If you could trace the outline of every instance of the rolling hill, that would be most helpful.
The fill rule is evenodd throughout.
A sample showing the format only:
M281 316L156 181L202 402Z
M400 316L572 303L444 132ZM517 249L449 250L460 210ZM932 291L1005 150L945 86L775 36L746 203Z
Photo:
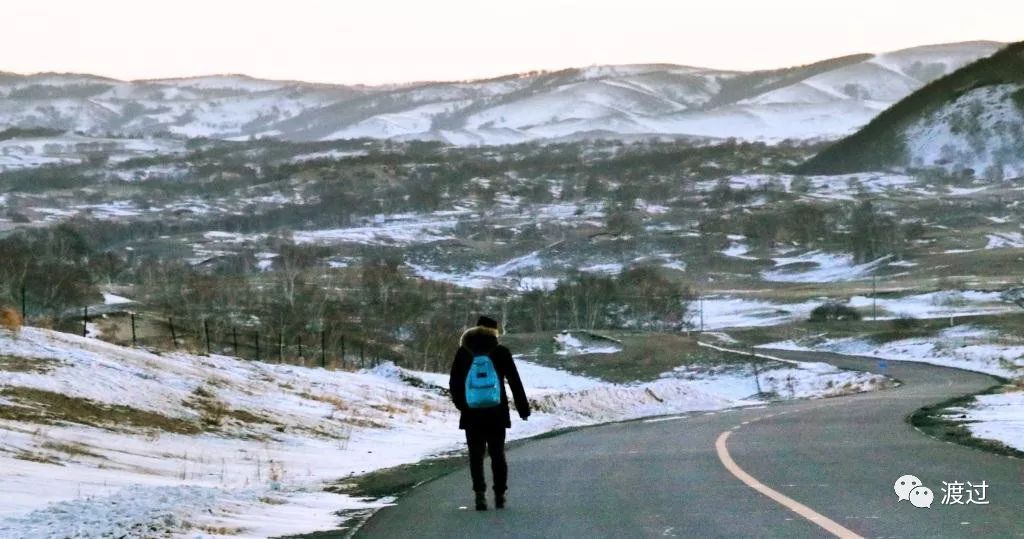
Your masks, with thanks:
M358 138L439 140L458 145L485 145L568 138L674 135L771 141L839 137L855 130L893 103L931 81L996 51L1001 45L990 41L919 47L877 55L865 54L835 58L804 66L765 71L741 72L662 64L602 66L512 75L488 80L423 83L369 87L261 80L235 75L128 82L87 75L45 73L32 75L0 73L0 127L44 127L78 131L91 135L164 135L234 139L269 137L300 141Z
M990 57L980 60L935 81L908 96L881 114L858 132L836 143L802 165L801 172L835 174L896 167L941 167L951 172L968 174L996 180L1024 175L1024 41L1008 46Z

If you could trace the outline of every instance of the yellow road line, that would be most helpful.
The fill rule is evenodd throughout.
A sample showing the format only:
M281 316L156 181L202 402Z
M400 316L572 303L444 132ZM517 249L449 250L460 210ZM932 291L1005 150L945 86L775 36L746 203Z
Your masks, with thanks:
M716 452L722 463L729 472L748 486L787 508L839 538L846 539L863 539L861 536L830 519L818 513L806 506L765 485L739 467L729 454L726 443L732 431L727 430L720 435L715 443Z

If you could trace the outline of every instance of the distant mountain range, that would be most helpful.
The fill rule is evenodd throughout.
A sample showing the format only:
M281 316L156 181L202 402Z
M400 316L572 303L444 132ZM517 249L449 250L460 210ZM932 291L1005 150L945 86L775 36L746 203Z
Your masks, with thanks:
M950 172L997 180L1024 176L1024 42L1018 42L929 84L900 101L877 117L861 130L829 147L802 166L804 173L844 173L892 167L942 167Z
M854 132L885 109L930 82L997 51L1003 44L992 42L971 42L918 47L878 55L864 54L831 59L809 65L769 71L742 72L659 64L604 66L512 75L486 80L381 86L347 86L262 80L236 75L126 82L88 75L52 74L20 75L0 72L0 127L48 127L100 135L160 135L238 139L270 137L299 141L342 139L358 137L439 140L459 145L516 143L535 140L662 135L765 140L836 138Z

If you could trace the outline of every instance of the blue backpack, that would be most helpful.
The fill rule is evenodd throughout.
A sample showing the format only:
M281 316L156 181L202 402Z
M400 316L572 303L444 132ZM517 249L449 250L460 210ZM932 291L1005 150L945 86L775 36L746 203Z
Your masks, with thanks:
M473 362L467 374L465 390L467 406L472 409L496 407L501 403L501 384L493 363L489 355L479 355L474 357Z

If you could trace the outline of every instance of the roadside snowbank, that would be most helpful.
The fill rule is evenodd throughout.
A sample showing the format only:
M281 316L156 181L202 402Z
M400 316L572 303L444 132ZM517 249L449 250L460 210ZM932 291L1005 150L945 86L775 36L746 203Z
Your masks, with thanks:
M998 441L1024 452L1024 391L1009 392L976 396L974 403L970 407L954 409L958 412L965 414L966 418L957 417L956 421L965 421L966 427L974 437Z

